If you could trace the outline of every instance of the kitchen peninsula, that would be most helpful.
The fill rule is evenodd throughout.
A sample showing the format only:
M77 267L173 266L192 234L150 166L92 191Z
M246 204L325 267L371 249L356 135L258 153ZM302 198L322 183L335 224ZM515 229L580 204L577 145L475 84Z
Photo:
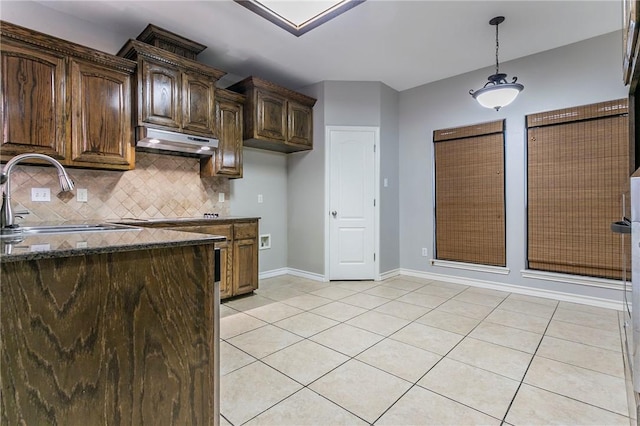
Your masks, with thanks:
M219 400L218 381L218 293L214 279L214 245L224 241L224 237L157 229L130 228L106 232L30 235L13 244L2 243L3 253L1 257L2 286L0 295L2 354L2 423L16 424L218 424Z

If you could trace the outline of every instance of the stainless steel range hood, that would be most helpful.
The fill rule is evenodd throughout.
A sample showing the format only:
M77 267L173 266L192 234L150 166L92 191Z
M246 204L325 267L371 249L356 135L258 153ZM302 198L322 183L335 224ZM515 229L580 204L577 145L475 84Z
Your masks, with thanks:
M167 151L172 154L202 157L214 155L214 151L218 146L218 139L189 135L181 133L142 127L138 127L136 131L137 140L136 147L146 151L161 153Z

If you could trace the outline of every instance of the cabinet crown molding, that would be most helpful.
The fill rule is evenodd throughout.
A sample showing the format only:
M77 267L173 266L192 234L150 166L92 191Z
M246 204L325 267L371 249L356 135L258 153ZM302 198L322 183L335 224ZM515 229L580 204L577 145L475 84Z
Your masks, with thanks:
M150 23L136 39L156 47L170 49L175 53L181 52L181 55L195 61L198 54L205 50L207 46L201 44L164 29L151 24Z
M117 55L124 58L131 59L135 59L140 56L148 58L189 71L212 77L217 80L228 73L217 69L205 64L203 64L161 48L136 40L130 39L120 50Z
M13 40L39 47L65 55L71 56L107 66L112 69L116 69L130 73L134 72L137 65L135 61L103 52L52 36L4 21L0 21L0 34L4 41Z
M250 76L226 89L242 93L246 93L249 89L256 88L264 89L278 93L305 106L312 107L316 104L316 99L313 98L263 79L255 76Z

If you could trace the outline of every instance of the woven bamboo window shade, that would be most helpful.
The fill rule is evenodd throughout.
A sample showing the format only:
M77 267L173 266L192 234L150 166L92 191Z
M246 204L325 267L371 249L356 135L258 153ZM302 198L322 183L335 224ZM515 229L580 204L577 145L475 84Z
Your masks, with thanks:
M434 131L435 167L436 259L499 266L506 266L504 182L504 120L470 126Z
M616 279L622 279L622 251L620 235L611 232L610 223L621 219L622 213L622 194L629 194L629 128L627 112L627 101L623 99L527 116L528 140L528 261L530 269Z

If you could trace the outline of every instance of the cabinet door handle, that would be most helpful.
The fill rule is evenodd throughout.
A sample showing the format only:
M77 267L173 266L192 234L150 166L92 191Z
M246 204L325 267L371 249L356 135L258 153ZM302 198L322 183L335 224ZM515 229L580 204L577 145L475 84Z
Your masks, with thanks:
M335 219L337 215L337 211L332 211L331 214Z

